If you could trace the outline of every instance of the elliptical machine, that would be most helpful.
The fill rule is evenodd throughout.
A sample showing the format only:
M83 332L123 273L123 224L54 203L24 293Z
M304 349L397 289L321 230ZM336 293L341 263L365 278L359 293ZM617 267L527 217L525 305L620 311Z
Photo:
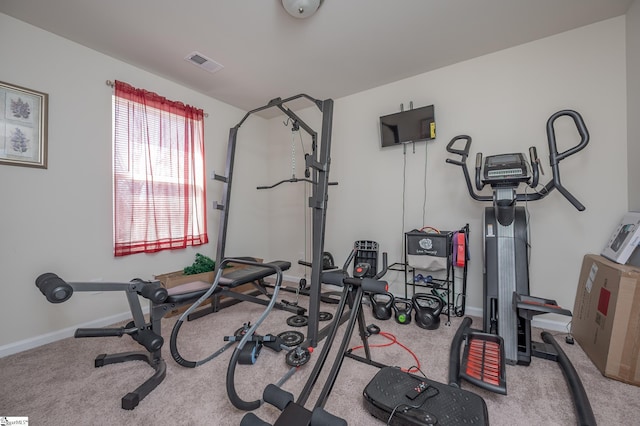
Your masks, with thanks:
M556 301L529 296L528 245L528 226L526 209L516 203L540 200L556 189L580 212L586 209L560 182L559 162L584 149L589 141L589 133L580 114L572 110L561 110L551 115L546 124L552 180L537 191L540 167L536 147L529 147L529 164L521 152L487 156L484 161L481 153L476 154L474 191L466 162L472 138L466 135L455 136L447 146L447 152L462 156L460 160L447 159L446 163L461 166L470 196L477 201L491 202L493 206L485 208L483 230L485 266L483 280L484 299L483 308L483 333L471 332L471 318L465 318L452 344L450 366L450 383L459 385L460 376L477 385L495 392L506 394L505 363L529 365L533 356L559 361L571 388L581 424L596 424L588 399L573 366L549 333L543 333L542 337L545 343L533 342L531 338L531 318L537 314L552 313L571 316L571 312L558 306ZM564 116L572 118L581 139L577 145L563 152L558 152L554 124L557 119ZM466 345L461 368L458 350L463 339ZM478 194L487 184L494 190L492 195ZM532 191L517 192L521 184L530 187ZM461 150L454 145L464 140L464 146ZM487 365L486 359L492 359L491 365Z

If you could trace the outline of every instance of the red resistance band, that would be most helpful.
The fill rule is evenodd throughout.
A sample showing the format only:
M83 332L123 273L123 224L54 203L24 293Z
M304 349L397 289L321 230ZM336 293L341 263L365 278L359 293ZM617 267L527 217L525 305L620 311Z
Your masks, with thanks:
M408 352L414 358L415 362L415 366L409 369L402 368L401 371L405 372L414 373L420 371L421 366L419 361L416 355L407 347L398 341L394 335L390 333L382 331L378 334L386 338L391 341L388 343L382 344L368 345L371 347L385 347L397 344ZM351 352L364 347L363 344L355 347L351 348Z

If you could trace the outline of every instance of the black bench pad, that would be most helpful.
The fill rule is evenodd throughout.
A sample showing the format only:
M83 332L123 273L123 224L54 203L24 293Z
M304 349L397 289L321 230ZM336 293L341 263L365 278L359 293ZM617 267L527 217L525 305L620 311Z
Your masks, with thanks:
M261 266L247 265L237 269L232 270L226 273L224 271L213 294L220 293L223 289L230 289L248 283L260 280L275 274L274 269L265 265L273 265L277 266L283 271L288 270L292 264L287 261L274 261ZM201 281L196 281L184 284L168 289L168 296L165 303L183 303L191 300L195 300L202 296L210 288L212 284Z

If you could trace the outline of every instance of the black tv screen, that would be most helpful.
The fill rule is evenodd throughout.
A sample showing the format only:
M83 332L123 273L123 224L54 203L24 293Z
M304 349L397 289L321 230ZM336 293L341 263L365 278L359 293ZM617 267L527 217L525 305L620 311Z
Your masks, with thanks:
M380 117L380 124L381 146L383 147L395 146L410 142L415 142L429 140L435 138L435 127L434 106L432 105L387 115Z

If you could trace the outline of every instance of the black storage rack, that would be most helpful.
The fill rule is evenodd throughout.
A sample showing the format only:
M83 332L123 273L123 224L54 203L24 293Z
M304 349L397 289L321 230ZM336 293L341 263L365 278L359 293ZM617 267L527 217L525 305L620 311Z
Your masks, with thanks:
M436 231L432 228L428 231L416 230L405 233L405 258L403 264L405 283L405 298L409 298L422 288L429 289L432 294L441 298L444 306L442 313L447 316L447 325L450 325L451 314L461 317L465 314L467 276L469 256L469 225L467 224L456 231ZM453 241L454 235L463 235L465 241L462 266L458 266L454 261L454 250L456 246ZM456 290L456 278L461 279L461 289ZM462 254L457 254L458 258Z

